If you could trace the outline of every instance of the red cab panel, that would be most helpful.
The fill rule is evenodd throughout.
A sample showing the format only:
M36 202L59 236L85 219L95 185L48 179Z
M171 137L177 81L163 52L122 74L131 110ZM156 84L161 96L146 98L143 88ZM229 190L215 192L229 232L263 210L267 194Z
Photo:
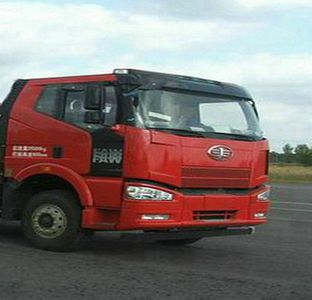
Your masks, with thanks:
M255 187L263 183L267 180L266 167L267 151L268 147L267 140L254 142L192 137L183 137L162 132L142 130L142 129L128 127L126 138L126 150L124 176L130 178L138 178L145 179L183 188L248 188ZM208 154L208 150L218 145L224 145L232 150L233 155L229 160L223 161L214 160Z

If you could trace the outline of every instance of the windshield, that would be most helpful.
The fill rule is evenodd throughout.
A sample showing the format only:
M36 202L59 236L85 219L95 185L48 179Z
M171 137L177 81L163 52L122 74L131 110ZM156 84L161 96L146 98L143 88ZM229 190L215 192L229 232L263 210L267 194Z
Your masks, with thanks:
M137 126L161 130L165 130L170 132L180 134L189 132L193 135L206 136L215 136L220 135L223 137L234 137L242 139L262 139L262 134L257 117L250 101L240 99L198 95L178 92L159 90L138 90L138 102L135 115Z

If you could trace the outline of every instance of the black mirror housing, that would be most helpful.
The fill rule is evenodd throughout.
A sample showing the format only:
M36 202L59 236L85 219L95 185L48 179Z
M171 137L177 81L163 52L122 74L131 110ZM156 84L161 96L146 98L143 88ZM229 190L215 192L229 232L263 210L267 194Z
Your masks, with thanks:
M101 123L101 113L98 111L87 111L85 112L84 121L86 123L93 124L97 124Z
M86 110L100 110L101 108L101 90L99 87L95 86L91 86L87 87L87 95L84 106Z

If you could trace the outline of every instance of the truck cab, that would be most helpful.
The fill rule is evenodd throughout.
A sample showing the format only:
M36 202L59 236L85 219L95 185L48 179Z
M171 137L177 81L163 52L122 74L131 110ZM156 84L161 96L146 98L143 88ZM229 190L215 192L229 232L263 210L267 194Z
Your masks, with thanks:
M266 214L269 208L268 165L268 143L261 130L254 101L246 90L236 85L206 79L129 69L116 69L112 74L21 80L16 81L1 107L0 127L1 161L1 217L8 220L20 219L26 236L38 248L60 251L70 249L82 235L97 230L126 231L151 237L158 241L184 244L192 242L206 236L253 233L253 226L266 223Z

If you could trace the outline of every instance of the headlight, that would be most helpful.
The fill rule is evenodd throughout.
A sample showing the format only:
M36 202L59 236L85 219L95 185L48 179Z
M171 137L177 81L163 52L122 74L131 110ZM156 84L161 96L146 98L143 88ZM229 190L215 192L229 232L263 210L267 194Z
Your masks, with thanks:
M262 201L268 201L270 198L270 189L267 190L257 195L257 200Z
M164 200L167 201L171 201L173 198L173 194L160 190L152 188L146 187L132 186L128 186L126 189L126 193L128 198L136 200L151 200L160 201Z

